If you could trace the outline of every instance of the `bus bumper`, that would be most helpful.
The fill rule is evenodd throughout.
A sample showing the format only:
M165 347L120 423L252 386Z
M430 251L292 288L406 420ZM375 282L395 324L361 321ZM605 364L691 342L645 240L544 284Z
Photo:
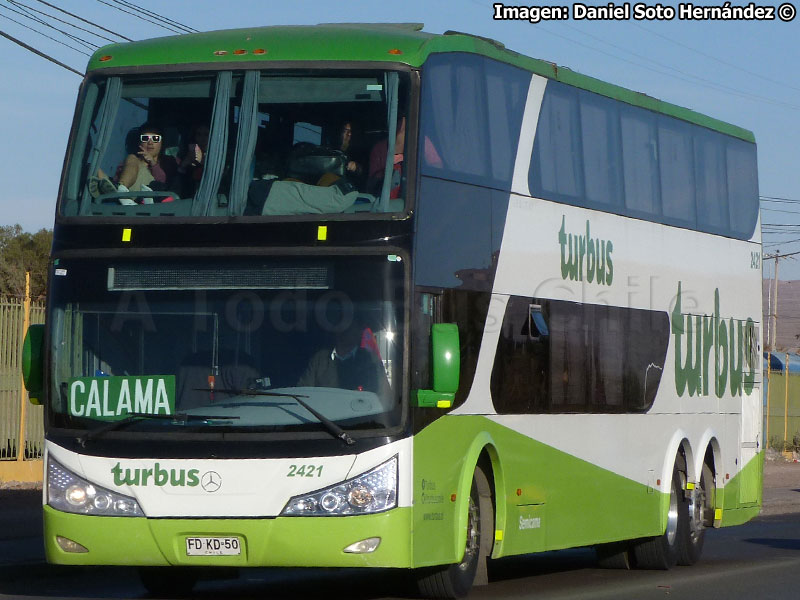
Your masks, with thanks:
M184 519L87 516L62 512L45 505L44 510L44 535L47 561L54 564L82 565L266 567L411 567L412 508L399 508L377 514L339 517L293 517L238 519ZM241 548L240 554L231 556L188 556L186 547L188 537L237 537ZM380 537L380 544L373 552L361 554L347 553L343 549L361 540ZM59 536L83 546L87 552L67 552L56 542Z

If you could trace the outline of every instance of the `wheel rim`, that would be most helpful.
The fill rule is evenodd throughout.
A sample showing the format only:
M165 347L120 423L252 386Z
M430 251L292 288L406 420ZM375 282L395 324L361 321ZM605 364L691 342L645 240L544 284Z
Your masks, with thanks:
M667 520L666 535L667 542L671 547L675 542L677 533L678 521L678 495L676 483L673 478L670 496L670 502Z
M469 569L473 561L479 552L480 546L480 522L478 505L471 496L469 504L466 547L463 560L459 565L459 569L465 571Z
M705 516L705 487L702 478L700 484L689 497L688 503L689 523L689 535L692 543L696 543L701 535L704 528Z

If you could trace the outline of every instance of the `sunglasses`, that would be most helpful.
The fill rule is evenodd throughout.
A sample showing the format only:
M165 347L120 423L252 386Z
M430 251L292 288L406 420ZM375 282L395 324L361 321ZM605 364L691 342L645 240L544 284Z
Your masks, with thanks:
M162 136L157 134L142 134L138 137L140 137L140 142L145 143L152 140L155 144L161 142Z

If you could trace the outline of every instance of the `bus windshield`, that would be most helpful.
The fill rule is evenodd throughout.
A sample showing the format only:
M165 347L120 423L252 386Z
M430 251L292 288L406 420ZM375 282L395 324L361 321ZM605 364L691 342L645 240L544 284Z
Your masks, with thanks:
M124 432L192 431L311 432L326 435L315 410L347 431L385 430L399 425L404 327L403 262L398 255L352 257L243 259L234 264L217 259L156 261L125 259L60 260L53 278L53 301L51 351L53 364L51 426L92 430L135 413L144 417L125 425ZM165 419L164 415L179 415L183 418Z
M185 74L116 76L91 79L86 85L79 108L61 198L60 213L65 216L126 217L259 217L403 211L406 185L405 151L405 117L409 93L409 74L391 71L256 70Z

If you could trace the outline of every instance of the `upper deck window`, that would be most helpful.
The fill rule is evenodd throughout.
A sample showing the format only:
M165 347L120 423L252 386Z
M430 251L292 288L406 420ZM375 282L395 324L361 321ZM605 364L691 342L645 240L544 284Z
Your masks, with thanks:
M402 211L406 187L405 111L408 105L409 83L407 75L393 72L295 71L231 72L197 75L112 77L88 82L78 116L59 211L64 216L136 217L174 217L267 216Z
M549 81L544 95L529 172L530 191L536 197L739 239L750 239L755 231L758 215L757 163L755 144L669 116L619 102L555 81Z

